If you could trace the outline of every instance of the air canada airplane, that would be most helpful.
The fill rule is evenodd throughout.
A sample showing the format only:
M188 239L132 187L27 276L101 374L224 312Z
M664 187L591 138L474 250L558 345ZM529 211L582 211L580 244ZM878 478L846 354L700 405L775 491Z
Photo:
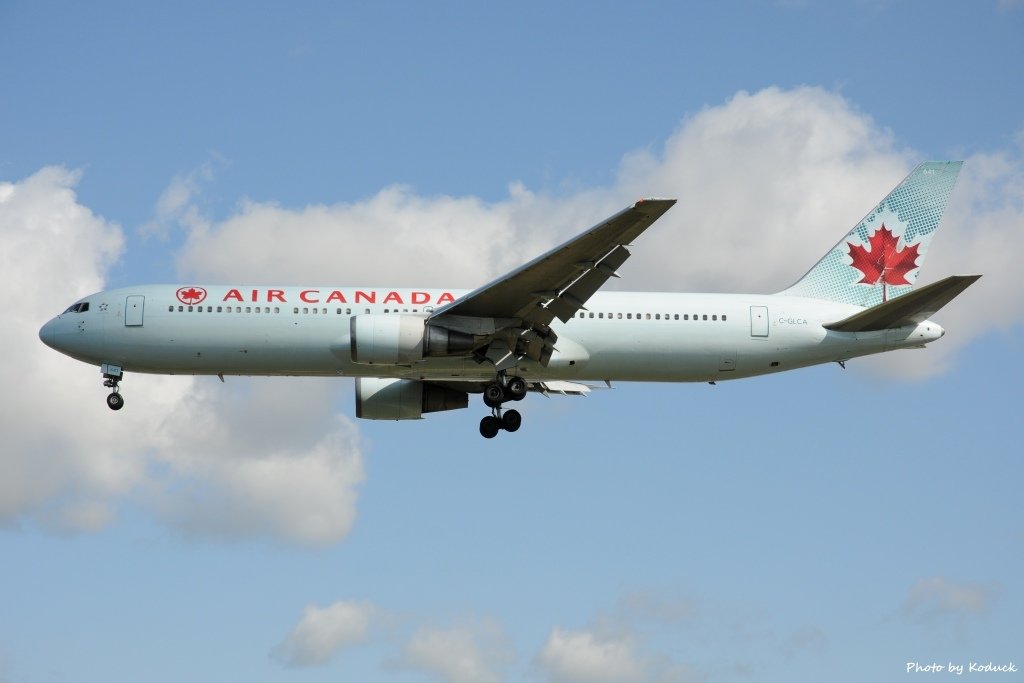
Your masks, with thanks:
M922 347L945 334L929 317L977 280L981 275L951 276L920 288L913 288L962 163L944 161L922 163L792 286L776 294L700 294L598 291L623 265L640 236L676 202L669 199L644 199L526 264L473 291L376 287L209 285L146 285L104 291L81 299L40 328L42 342L75 359L100 367L110 409L120 410L125 404L118 387L126 372L209 375L354 376L356 415L364 419L415 420L427 413L468 407L468 394L481 394L489 412L479 423L484 438L520 429L521 414L505 404L523 399L529 392L579 394L613 381L715 382L785 371L893 350Z

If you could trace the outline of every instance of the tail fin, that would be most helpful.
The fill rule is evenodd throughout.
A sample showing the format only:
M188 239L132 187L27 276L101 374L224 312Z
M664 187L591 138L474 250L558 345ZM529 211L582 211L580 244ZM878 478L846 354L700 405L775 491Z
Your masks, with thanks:
M963 162L933 161L921 164L894 189L802 278L780 294L822 299L869 307L908 293L912 290Z

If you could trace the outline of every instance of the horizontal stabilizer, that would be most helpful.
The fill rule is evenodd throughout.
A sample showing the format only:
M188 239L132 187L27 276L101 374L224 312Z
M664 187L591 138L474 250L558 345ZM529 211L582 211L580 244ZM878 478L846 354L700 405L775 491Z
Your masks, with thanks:
M874 331L895 328L922 322L930 317L981 277L981 275L970 275L966 276L951 276L860 312L840 321L824 325L826 329L837 331L850 332Z

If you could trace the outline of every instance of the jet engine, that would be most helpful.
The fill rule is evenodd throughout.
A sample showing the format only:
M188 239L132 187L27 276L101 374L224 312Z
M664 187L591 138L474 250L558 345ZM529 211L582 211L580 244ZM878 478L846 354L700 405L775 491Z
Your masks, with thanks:
M390 420L420 419L423 413L436 412L464 408L468 407L468 393L416 380L379 378L357 378L355 390L357 417L367 419Z
M390 365L413 363L427 357L466 355L473 351L484 340L478 340L474 335L428 324L423 316L395 314L366 314L351 317L350 332L352 361L356 363Z

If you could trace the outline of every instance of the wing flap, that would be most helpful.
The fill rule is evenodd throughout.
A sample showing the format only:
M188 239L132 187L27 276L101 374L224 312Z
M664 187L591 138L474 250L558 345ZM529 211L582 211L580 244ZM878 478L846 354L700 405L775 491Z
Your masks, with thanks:
M567 288L548 303L546 308L563 322L567 322L581 309L585 307L586 302L609 278L615 276L616 269L623 264L630 255L629 251L623 246L619 245L600 261L595 264Z
M951 276L857 313L840 321L824 325L825 329L847 332L875 331L919 323L926 320L979 279L982 275L970 275L966 276Z

